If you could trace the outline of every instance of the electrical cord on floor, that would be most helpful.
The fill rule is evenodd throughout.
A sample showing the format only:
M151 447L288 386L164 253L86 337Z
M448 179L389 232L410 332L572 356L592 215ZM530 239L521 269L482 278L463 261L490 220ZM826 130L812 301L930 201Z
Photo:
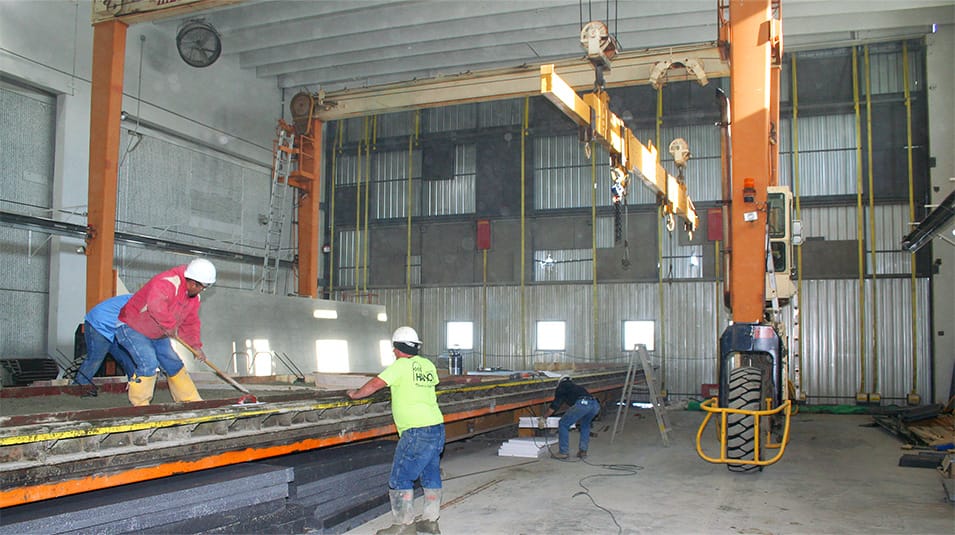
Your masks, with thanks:
M512 468L535 463L539 462L538 458L533 460L514 464L489 469L480 471L474 472L458 475L451 477L446 477L442 478L442 481L448 481L460 478L489 473L494 471Z
M615 473L593 474L582 478L578 481L578 485L585 490L573 493L572 498L580 496L586 496L595 507L607 513L618 529L618 534L622 533L622 527L617 521L613 512L597 503L590 493L590 489L583 483L590 479L602 477L624 477L634 476L645 467L634 464L597 464L587 461L586 457L583 457L578 460L592 467L611 471ZM546 437L545 444L551 457L564 462L579 462L570 458L562 459L554 457L553 449L553 444L546 444ZM478 474L498 469L492 469L487 471L477 472L454 477L463 477ZM537 460L508 466L503 468L507 468L537 462ZM534 419L538 417L528 406L523 409L528 411ZM536 435L534 441L535 445L539 447Z
M617 521L614 514L608 509L597 503L595 499L591 496L590 491L583 483L589 479L603 477L619 477L632 476L636 475L638 471L642 470L643 466L632 464L596 464L588 462L585 457L580 460L590 466L607 470L616 471L622 473L617 473L595 474L581 478L578 482L579 486L585 490L572 494L572 498L579 496L585 496L591 501L594 506L608 514L618 529L618 534L622 533L622 527Z

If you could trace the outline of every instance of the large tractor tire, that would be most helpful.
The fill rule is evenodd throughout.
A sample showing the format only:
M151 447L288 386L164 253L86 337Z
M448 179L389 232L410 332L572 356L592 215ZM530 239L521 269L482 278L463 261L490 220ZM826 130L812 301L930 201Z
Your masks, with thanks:
M745 367L731 370L727 403L729 408L754 411L761 409L761 401L764 396L761 371L754 367ZM727 416L727 459L753 460L755 451L755 417L746 415L732 413ZM760 466L749 464L726 464L729 470L735 472L757 472L763 470ZM761 424L761 430L765 433L765 427Z

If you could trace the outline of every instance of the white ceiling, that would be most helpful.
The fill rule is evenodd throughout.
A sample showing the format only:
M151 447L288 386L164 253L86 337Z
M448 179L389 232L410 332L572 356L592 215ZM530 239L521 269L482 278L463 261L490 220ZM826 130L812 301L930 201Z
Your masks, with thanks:
M560 59L583 58L579 37L581 21L606 20L624 51L716 40L717 0L621 0L599 1L577 0L250 0L196 14L152 23L173 35L185 20L202 17L222 34L224 55L237 55L241 68L255 71L258 78L274 78L278 87L290 90L335 91L453 75L470 71L546 63ZM955 24L955 0L782 0L784 44L787 50L821 44L840 44L924 34L935 24Z

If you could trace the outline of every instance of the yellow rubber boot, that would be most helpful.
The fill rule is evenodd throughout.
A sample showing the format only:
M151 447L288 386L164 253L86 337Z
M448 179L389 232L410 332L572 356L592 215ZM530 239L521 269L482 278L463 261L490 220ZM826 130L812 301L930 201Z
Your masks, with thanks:
M130 403L134 406L148 406L153 396L156 380L156 375L139 377L134 375L132 379L128 382L128 396Z
M168 384L171 395L176 402L185 402L202 401L195 385L185 368L182 368L178 373L172 376L168 377Z

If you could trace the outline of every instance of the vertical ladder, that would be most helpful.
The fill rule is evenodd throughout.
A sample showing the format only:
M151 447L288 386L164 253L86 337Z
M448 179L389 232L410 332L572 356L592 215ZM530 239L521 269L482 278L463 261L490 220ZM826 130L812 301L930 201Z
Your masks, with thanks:
M664 446L669 446L669 441L668 434L671 428L665 407L660 396L659 385L657 384L653 369L649 361L649 356L645 346L641 344L636 346L636 351L640 358L649 392L651 401Z
M280 127L278 132L273 159L272 177L263 269L260 285L260 292L275 294L280 256L281 240L286 216L288 212L286 199L289 188L288 179L292 171L294 138L294 133Z

